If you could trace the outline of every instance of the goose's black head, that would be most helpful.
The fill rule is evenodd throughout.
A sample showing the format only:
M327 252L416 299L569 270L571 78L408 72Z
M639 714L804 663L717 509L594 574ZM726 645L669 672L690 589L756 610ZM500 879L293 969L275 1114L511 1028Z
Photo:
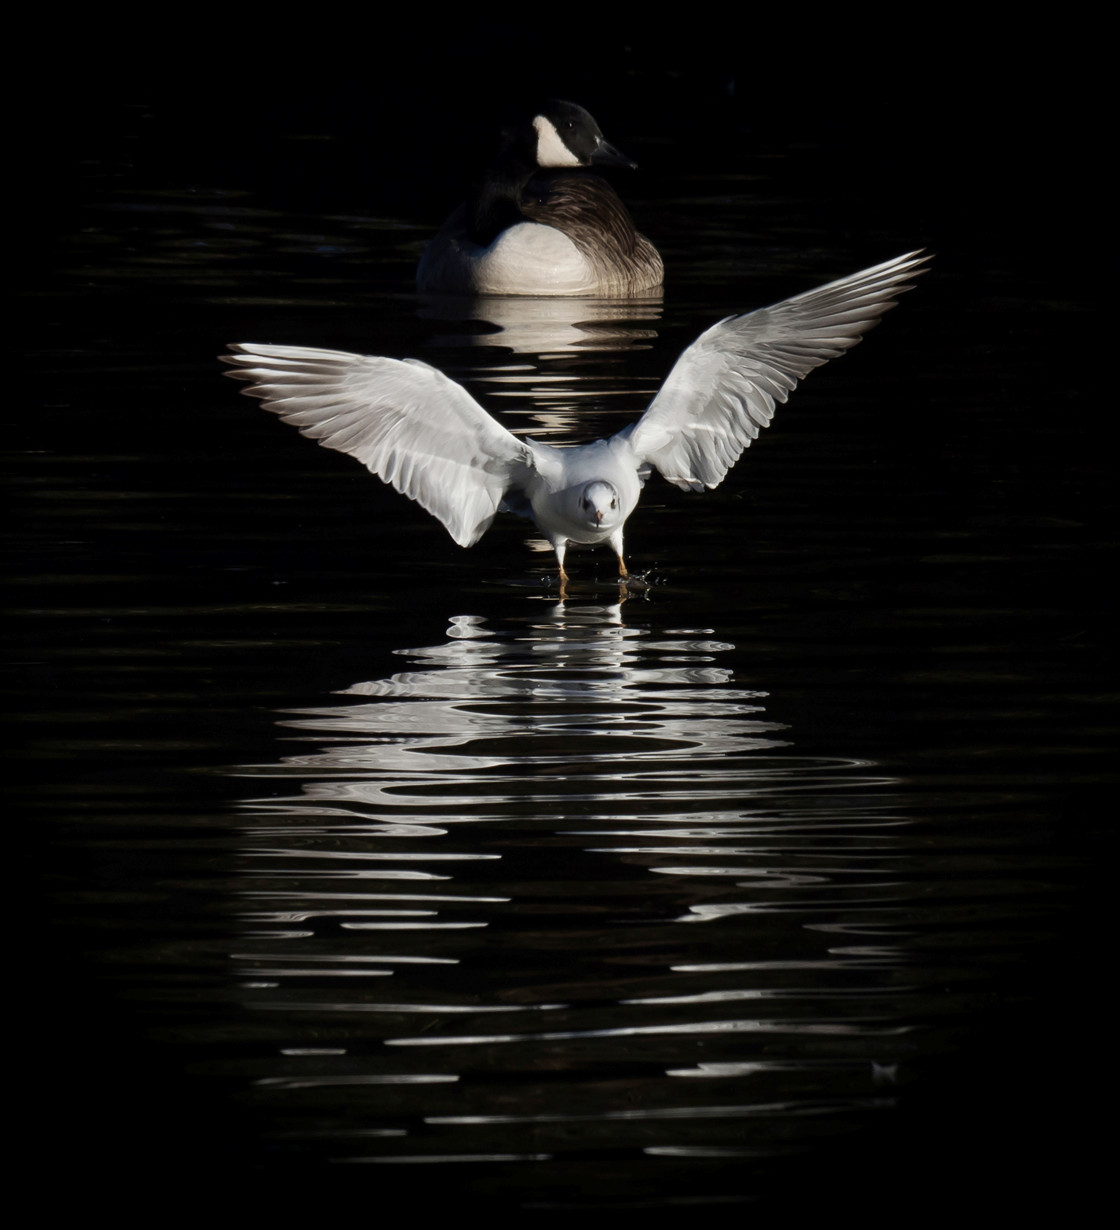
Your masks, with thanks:
M480 246L487 246L504 230L525 219L522 207L522 196L532 177L544 169L559 171L596 166L619 166L634 168L636 164L605 141L595 120L585 109L571 102L553 99L530 111L522 112L519 119L503 129L498 150L485 172L473 185L467 203L467 230L471 239Z
M532 126L535 136L535 161L541 168L585 167L592 165L612 165L635 169L637 164L607 142L594 118L583 108L571 102L553 99L546 101L533 117Z

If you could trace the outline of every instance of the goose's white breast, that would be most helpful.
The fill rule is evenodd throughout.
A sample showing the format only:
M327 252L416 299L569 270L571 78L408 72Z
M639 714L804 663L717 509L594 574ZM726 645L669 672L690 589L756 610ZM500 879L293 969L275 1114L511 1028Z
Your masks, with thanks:
M589 294L595 291L596 284L593 272L575 244L559 230L539 223L525 222L516 224L505 231L487 248L479 250L474 269L475 286L479 293L512 294Z

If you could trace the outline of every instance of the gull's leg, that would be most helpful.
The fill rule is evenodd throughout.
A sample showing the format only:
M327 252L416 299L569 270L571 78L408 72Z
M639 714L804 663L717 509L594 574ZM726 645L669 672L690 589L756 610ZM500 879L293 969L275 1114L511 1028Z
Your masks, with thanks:
M561 539L553 542L554 549L557 557L559 570L559 597L562 602L566 600L567 596L566 586L569 579L564 567L564 561L567 545L567 540Z
M623 557L623 536L621 528L611 534L609 541L617 556L619 565L619 575L621 579L625 579L630 576Z

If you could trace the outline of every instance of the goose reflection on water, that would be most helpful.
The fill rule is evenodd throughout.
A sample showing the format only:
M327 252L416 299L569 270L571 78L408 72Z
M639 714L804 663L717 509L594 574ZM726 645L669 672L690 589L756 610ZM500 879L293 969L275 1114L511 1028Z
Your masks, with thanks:
M586 353L619 352L648 349L657 341L657 328L664 311L660 298L633 299L581 299L481 296L466 300L456 297L425 296L417 317L444 322L450 327L446 336L435 339L433 345L468 345L486 348L499 347L535 360L547 357L571 357Z
M631 418L627 408L635 398L647 402L656 394L657 378L642 376L616 358L654 347L663 310L660 300L533 298L486 296L468 300L458 297L429 297L419 316L444 323L445 329L431 344L441 349L478 349L478 358L462 367L463 374L486 390L489 398L502 400L502 414L543 440L554 436L561 445L587 431L581 416L589 410L615 404L620 425ZM495 351L506 351L509 359L496 361Z

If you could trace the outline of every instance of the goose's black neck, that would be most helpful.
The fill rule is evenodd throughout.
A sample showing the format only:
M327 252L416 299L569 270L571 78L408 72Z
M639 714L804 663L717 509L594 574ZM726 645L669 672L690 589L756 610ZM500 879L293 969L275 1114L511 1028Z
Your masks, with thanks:
M524 218L521 206L521 199L526 186L537 170L536 143L536 130L522 124L504 129L499 147L482 176L473 184L467 202L467 220L470 239L481 246L487 246L504 230Z

